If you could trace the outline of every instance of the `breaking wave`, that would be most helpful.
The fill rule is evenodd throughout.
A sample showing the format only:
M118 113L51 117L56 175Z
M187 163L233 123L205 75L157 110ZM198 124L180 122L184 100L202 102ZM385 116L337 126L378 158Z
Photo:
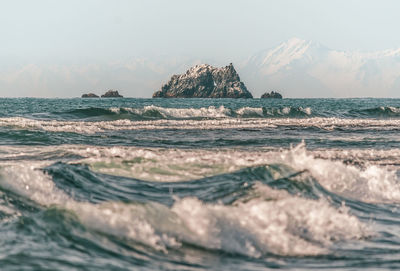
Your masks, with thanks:
M203 130L226 129L264 129L282 127L288 127L313 128L330 131L337 130L379 130L384 131L400 129L400 119L388 119L384 120L370 119L323 118L319 117L307 118L240 118L204 119L199 120L187 119L175 119L147 120L135 121L127 119L121 119L104 121L85 121L77 120L73 121L55 120L41 120L19 117L12 117L10 118L0 118L0 127L12 127L20 129L37 130L42 130L52 132L66 132L90 134L109 131L132 130L163 130L167 129L178 130L185 130L196 129Z
M379 106L381 107L376 107L364 109L353 109L349 111L349 115L351 116L360 117L368 117L387 118L391 118L396 117L396 118L400 117L400 109L399 107L385 106Z
M257 108L249 107L243 107L235 110L224 106L217 107L213 106L197 108L168 108L151 105L140 108L115 107L109 108L96 108L96 107L77 109L65 112L57 112L54 114L70 119L70 118L77 119L130 119L135 120L158 119L208 119L229 118L233 118L237 117L242 118L261 118L292 117L307 117L312 115L312 110L308 107L304 108L300 107L291 107L271 108L261 107Z
M362 109L352 109L342 112L326 112L320 109L315 111L310 107L295 107L291 106L279 107L242 107L237 109L233 109L228 107L222 106L217 107L213 106L197 108L173 108L161 107L153 105L149 105L142 108L114 107L108 108L96 108L96 107L77 109L65 112L57 112L53 114L60 116L65 119L111 120L122 119L140 120L161 119L209 119L232 118L297 118L322 117L341 117L346 118L350 117L363 118L396 118L400 117L400 107L384 106Z
M38 171L38 165L10 164L6 167L0 168L0 179L1 189L5 189L24 197L44 207L72 212L77 216L78 222L90 230L129 240L163 253L173 250L184 250L188 246L194 246L202 249L242 255L258 258L271 254L286 256L321 255L329 253L330 247L339 241L363 239L369 236L371 232L368 226L351 213L349 208L341 205L332 205L327 193L308 172L300 171L285 164L276 164L249 167L233 172L185 182L151 182L93 173L85 165L57 163ZM291 158L284 158L288 163Z

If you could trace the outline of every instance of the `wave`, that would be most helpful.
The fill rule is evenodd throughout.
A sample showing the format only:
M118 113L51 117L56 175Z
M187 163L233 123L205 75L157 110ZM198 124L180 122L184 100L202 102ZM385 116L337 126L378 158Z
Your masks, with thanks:
M227 129L272 129L280 127L293 128L312 128L329 131L339 130L358 131L395 131L399 130L400 124L400 119L385 119L385 120L371 119L322 118L320 117L306 118L261 118L257 119L251 118L234 118L212 119L204 119L196 120L190 119L174 120L170 119L158 120L135 121L127 119L123 119L104 121L83 121L41 120L18 117L13 117L9 118L0 118L0 127L7 127L19 129L36 130L42 130L52 132L68 132L82 134L92 134L110 131L133 130L204 130Z
M364 109L355 109L349 110L349 114L350 116L363 117L368 117L389 118L393 118L400 117L400 109L399 107L385 106L379 106L381 107L376 107Z
M374 230L368 223L371 215L390 222L399 212L391 208L400 202L399 176L396 170L381 165L373 158L398 159L400 150L322 150L308 151L303 144L289 150L271 149L238 150L234 149L160 149L114 146L116 147L69 146L39 147L8 147L2 150L1 156L16 158L0 162L0 195L5 194L10 198L2 202L0 196L0 219L11 220L28 212L15 205L16 199L25 198L21 206L30 206L35 203L42 209L72 213L76 223L90 232L99 232L128 242L136 248L140 245L163 254L177 251L184 253L188 247L254 257L263 257L270 254L295 256L328 254L341 241L349 242L370 237ZM356 160L361 163L348 163L347 160ZM46 162L40 157L51 157Z
M64 112L55 112L54 114L70 116L75 116L78 118L83 118L96 116L111 115L115 115L116 113L109 109L105 108L90 107L90 108L75 109Z
M208 150L191 150L137 149L128 147L124 148L88 148L76 153L85 158L79 162L89 165L90 169L96 172L159 182L176 182L192 180L237 171L244 168L262 167L266 165L280 165L276 167L268 166L268 171L274 172L276 178L283 178L299 172L307 172L326 190L340 196L368 203L385 202L389 203L400 202L400 180L395 168L391 169L385 164L400 164L399 158L400 150L356 150L352 151L347 150L344 154L343 150L317 151L307 151L305 145L301 144L295 148L287 151L262 150L258 151L222 150L217 152ZM259 181L266 178L262 173L255 178ZM247 176L255 173L252 169ZM154 167L160 169L153 172Z
M76 109L64 112L55 112L54 114L64 117L66 119L122 119L142 120L151 119L208 119L231 118L263 118L286 117L307 117L312 115L311 108L293 107L271 108L261 107L257 108L249 107L243 107L235 110L222 106L217 107L213 106L197 108L168 108L151 105L140 108L115 107L109 108L100 108L94 107L88 108Z
M113 195L109 195L104 191L103 195L109 198L98 201L90 200L97 197L98 193L88 193L84 195L83 191L95 188L90 176L82 174L86 181L75 186L74 193L67 193L66 187L74 187L73 183L68 186L59 184L59 172L64 170L62 165L58 164L46 170L49 175L24 165L11 165L1 169L1 187L22 195L47 208L66 209L76 214L82 224L89 229L136 242L162 252L179 249L188 245L210 250L217 250L227 253L232 253L255 257L261 257L268 254L287 255L319 255L328 253L329 247L338 241L359 239L370 235L368 227L353 215L349 214L348 209L344 207L334 207L324 198L317 199L305 198L282 189L275 189L264 183L255 181L257 176L273 173L267 168L255 168L231 174L222 178L217 184L211 181L181 185L181 190L187 185L192 188L180 191L179 183L168 184L173 186L169 194L176 193L173 202L167 205L150 200L158 195L165 198L167 184L158 184L165 189L157 191L157 183L143 183L141 189L136 192L143 191L153 195L145 202L141 202L133 195L126 194L125 203L115 199ZM242 182L235 187L234 194L242 190L247 191L246 197L240 197L230 204L207 200L206 193L215 194L215 189L225 191L220 188L221 182L229 187L227 179L238 174L242 177L252 172L254 183ZM129 190L125 185L117 182L107 184L95 182L97 188L111 191L119 186ZM197 192L204 195L193 196L189 193L197 184ZM272 181L272 174L264 180Z
M275 108L259 107L261 108L244 107L239 109L235 111L235 115L240 117L247 118L255 118L259 117L263 118L272 117L270 118L279 117L290 117L294 118L299 117L308 117L312 115L312 111L310 107L302 108L304 107L292 107L288 106L288 107Z
M359 120L378 119L398 119L400 116L400 108L397 107L385 106L363 109L352 109L345 112L314 112L312 108L308 107L294 107L290 106L282 107L243 107L236 109L223 106L217 107L213 106L197 108L168 108L151 105L140 108L117 107L105 108L101 108L93 107L89 108L75 109L70 111L53 113L56 120L73 121L102 121L125 120L139 121L154 120L218 120L225 119L229 120L242 119L306 119L316 118L337 119Z
M63 112L54 112L45 117L66 120L86 120L101 121L125 119L138 121L143 120L184 120L219 119L233 119L260 118L264 119L287 118L297 118L301 119L306 118L321 117L334 118L356 118L361 119L376 118L381 119L396 118L400 118L400 107L387 106L383 106L368 108L362 108L333 111L326 111L326 109L297 106L265 107L251 107L247 106L238 108L231 108L224 106L212 106L196 108L172 108L150 105L139 108L121 107L102 108L98 107L83 108L75 109ZM41 117L39 115L34 117Z
M68 118L82 119L99 117L110 118L126 118L134 120L159 119L208 119L231 118L305 118L323 116L331 117L338 116L345 117L368 118L396 118L400 117L400 107L384 106L362 109L352 109L345 112L336 112L314 113L311 107L295 107L291 106L281 107L243 107L236 109L232 109L228 107L222 106L217 107L213 106L197 108L168 108L151 105L140 108L115 107L109 108L83 108L56 114L62 115Z
M98 120L105 119L103 120L112 119L116 120L119 119L130 119L134 120L149 119L162 119L166 117L158 110L149 106L142 109L127 108L121 107L101 108L95 107L76 109L64 112L55 112L54 114L64 117L64 119L81 119Z

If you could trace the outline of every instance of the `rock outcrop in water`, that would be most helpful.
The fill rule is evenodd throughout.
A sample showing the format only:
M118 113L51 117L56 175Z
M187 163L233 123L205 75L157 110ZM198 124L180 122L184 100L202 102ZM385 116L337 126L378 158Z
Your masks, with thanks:
M83 98L99 98L99 96L93 93L87 93L89 94L84 94L80 97Z
M268 98L277 99L281 99L283 98L281 94L277 92L271 91L272 92L268 93L267 92L262 95L261 98Z
M185 74L179 75L173 75L167 84L163 85L161 89L153 94L153 98L253 98L252 94L247 89L243 82L241 82L239 76L231 63L230 65L220 68L216 68L207 64L197 65L189 69Z
M109 90L104 94L100 96L103 98L122 98L124 97L117 92L119 91Z

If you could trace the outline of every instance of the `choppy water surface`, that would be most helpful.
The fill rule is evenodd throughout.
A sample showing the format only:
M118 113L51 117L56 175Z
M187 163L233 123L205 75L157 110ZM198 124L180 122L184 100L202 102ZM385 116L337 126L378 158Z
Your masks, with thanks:
M279 268L290 270L331 269L335 270L376 269L400 269L400 99L285 99L281 100L181 99L0 99L0 270L262 270Z

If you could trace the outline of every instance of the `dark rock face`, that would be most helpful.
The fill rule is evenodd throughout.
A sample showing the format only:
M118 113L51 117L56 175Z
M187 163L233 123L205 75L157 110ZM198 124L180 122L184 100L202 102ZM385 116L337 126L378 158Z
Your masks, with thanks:
M100 96L103 98L123 98L123 96L118 93L118 91L109 90L104 94Z
M239 77L232 64L222 68L216 68L207 64L197 65L189 69L185 74L179 75L173 75L168 83L162 86L161 90L158 91L153 94L153 98L253 98L252 94L247 89L243 82L241 82Z
M268 98L281 99L283 98L281 94L277 92L272 91L271 93L267 93L267 92L262 95L261 98Z
M85 98L99 98L99 96L93 93L87 93L89 94L84 94L80 97Z

